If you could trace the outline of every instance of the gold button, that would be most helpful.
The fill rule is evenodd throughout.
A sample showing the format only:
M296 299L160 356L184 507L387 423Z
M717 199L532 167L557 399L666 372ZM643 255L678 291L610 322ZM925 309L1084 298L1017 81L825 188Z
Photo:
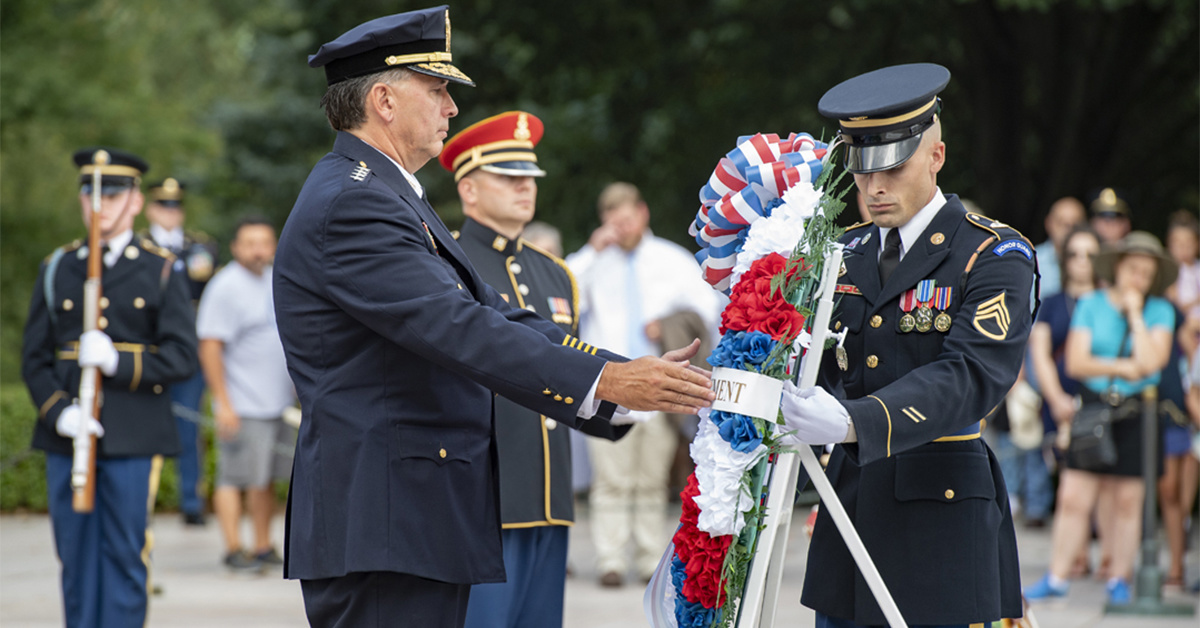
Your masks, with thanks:
M552 395L553 393L550 389L546 388L548 389L544 389L543 394L547 396Z
M945 239L945 237L942 233L938 232L931 236L931 242L935 245L939 245L943 243Z
M866 358L866 363L869 368L876 368L878 364L879 360L876 355L871 355Z
M99 304L102 309L106 309L110 304L110 300L106 297L101 297Z
M835 324L835 331L840 331L842 324L839 320Z
M447 454L446 450L442 447L439 451L439 455L442 459L446 458Z
M75 305L71 299L64 299L62 306L65 311L71 311Z
M879 328L882 324L883 320L880 315L874 315L870 320L871 327L875 328Z
M555 394L554 399L556 401L563 401L563 397L560 395Z
M124 253L125 257L131 260L137 259L139 256L139 250L135 246L131 245L125 249Z
M157 384L153 386L153 392L156 394L160 394L163 392L163 388L161 384Z
M556 429L557 425L557 421L553 419L549 418L544 418L544 422L547 430L552 430Z
M952 489L947 489L945 492L945 498L948 500L953 499L955 493Z
M98 326L100 330L106 329L108 325L108 321L106 317L101 316L98 321Z
M460 284L462 283L457 283L457 288L461 290L464 287Z
M564 400L564 402L568 405L574 404L573 403L573 398L568 396Z
M137 309L143 309L145 306L145 301L143 297L138 297L133 300L133 306Z

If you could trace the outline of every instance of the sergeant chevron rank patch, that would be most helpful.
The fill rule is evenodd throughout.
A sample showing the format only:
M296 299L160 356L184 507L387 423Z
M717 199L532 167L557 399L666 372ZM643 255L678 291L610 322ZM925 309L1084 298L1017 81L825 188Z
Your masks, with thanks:
M985 301L978 306L973 321L973 327L986 337L999 341L1005 340L1010 326L1010 317L1005 298L1007 293L1001 293Z

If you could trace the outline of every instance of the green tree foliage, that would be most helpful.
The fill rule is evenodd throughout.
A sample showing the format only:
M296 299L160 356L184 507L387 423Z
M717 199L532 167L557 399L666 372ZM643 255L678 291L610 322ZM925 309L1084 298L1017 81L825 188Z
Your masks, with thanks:
M1128 191L1138 227L1161 231L1169 210L1197 205L1196 173L1200 164L1200 44L1195 0L838 0L827 2L724 0L654 0L646 3L473 0L452 5L454 60L480 87L452 89L461 109L451 131L510 108L531 110L547 123L538 157L550 175L540 182L539 217L563 229L568 251L582 243L596 224L594 200L603 185L617 178L637 183L649 201L657 234L684 242L701 184L740 134L805 131L829 140L835 127L815 112L823 91L854 74L895 63L934 61L948 66L955 76L944 94L948 163L938 182L1039 239L1043 212L1055 198L1113 185ZM189 182L189 222L220 237L241 213L263 213L281 226L310 167L331 146L333 137L318 107L325 77L304 62L320 45L364 20L429 4L375 0L212 0L7 0L0 8L0 237L0 281L0 379L15 382L20 331L37 263L56 245L82 235L70 152L89 143L111 143L139 152L152 162L150 179L171 174ZM418 173L440 213L452 224L461 219L452 179L433 161Z

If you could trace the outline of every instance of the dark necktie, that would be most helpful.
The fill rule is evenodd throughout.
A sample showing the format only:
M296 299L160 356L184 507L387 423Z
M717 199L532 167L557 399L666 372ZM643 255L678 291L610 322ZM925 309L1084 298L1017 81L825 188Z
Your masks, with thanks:
M886 238L885 245L880 257L878 266L881 286L885 285L888 279L900 262L900 254L901 240L898 228L893 228L889 232Z

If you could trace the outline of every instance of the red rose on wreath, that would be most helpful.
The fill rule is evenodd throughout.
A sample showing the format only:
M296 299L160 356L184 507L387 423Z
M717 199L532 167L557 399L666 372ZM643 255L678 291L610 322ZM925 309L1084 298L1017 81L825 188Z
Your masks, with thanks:
M768 334L776 341L797 336L803 328L806 318L791 306L786 303L767 312L764 316L758 317L748 327L748 331L756 331Z
M794 307L784 301L780 291L772 289L771 285L774 277L783 274L788 260L778 253L772 253L755 261L734 287L730 296L730 303L722 314L722 325L719 331L723 334L730 330L735 331L748 331L759 330L763 320L771 317L771 311L777 308L788 308L794 311ZM790 276L806 268L802 262L790 272ZM784 336L772 336L777 340ZM794 327L797 334L800 327ZM804 317L800 317L801 324Z

